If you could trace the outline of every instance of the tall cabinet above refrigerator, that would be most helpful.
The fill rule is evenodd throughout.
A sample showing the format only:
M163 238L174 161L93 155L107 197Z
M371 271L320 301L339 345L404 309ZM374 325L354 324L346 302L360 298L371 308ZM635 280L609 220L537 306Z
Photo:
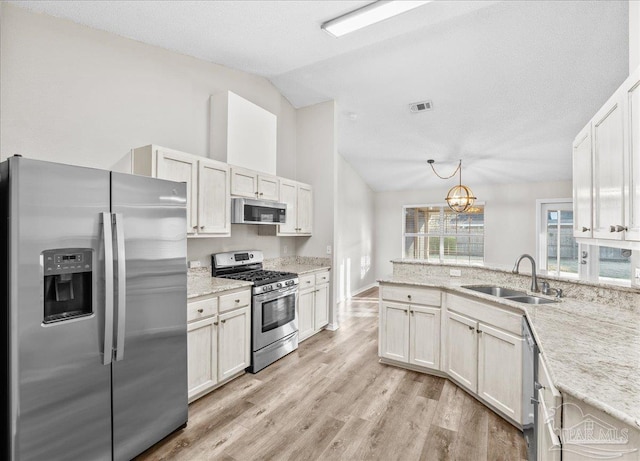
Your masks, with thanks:
M1 343L0 350L2 441L0 458L11 460L129 460L187 422L186 261L186 188L181 183L13 157L0 164L0 283L2 304L0 313Z

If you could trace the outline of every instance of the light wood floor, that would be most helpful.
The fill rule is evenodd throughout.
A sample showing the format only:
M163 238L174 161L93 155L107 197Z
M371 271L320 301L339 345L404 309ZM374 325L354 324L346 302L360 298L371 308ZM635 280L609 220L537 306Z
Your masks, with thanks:
M349 460L509 460L526 460L525 442L520 432L448 380L380 364L377 355L377 289L373 289L339 307L340 329L334 332L324 331L302 343L299 349L255 375L246 374L190 405L188 427L173 434L138 457L139 460Z

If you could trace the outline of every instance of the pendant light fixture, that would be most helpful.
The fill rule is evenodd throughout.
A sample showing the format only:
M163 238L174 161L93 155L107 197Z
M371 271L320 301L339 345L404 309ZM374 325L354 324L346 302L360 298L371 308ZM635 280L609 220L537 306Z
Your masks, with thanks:
M436 171L433 164L436 162L432 159L426 161L431 167L434 173L441 179L448 179L452 177L457 173L459 173L459 184L453 187L449 190L445 199L450 209L457 213L461 213L468 210L473 204L476 198L470 188L462 184L461 179L461 159L455 171L449 176L444 177L439 175Z

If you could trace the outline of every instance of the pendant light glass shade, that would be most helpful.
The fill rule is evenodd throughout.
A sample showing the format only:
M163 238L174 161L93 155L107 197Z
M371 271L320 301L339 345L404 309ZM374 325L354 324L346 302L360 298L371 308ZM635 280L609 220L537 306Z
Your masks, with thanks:
M464 212L472 206L476 198L469 187L460 184L453 187L449 190L446 199L445 199L448 205L454 212L459 213Z

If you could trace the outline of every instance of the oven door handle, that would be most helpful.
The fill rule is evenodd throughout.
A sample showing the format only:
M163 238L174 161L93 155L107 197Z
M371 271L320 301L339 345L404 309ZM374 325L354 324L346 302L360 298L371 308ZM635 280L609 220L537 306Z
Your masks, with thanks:
M287 296L293 294L297 294L297 286L292 287L286 287L281 289L266 293L257 295L254 296L254 302L260 303Z

